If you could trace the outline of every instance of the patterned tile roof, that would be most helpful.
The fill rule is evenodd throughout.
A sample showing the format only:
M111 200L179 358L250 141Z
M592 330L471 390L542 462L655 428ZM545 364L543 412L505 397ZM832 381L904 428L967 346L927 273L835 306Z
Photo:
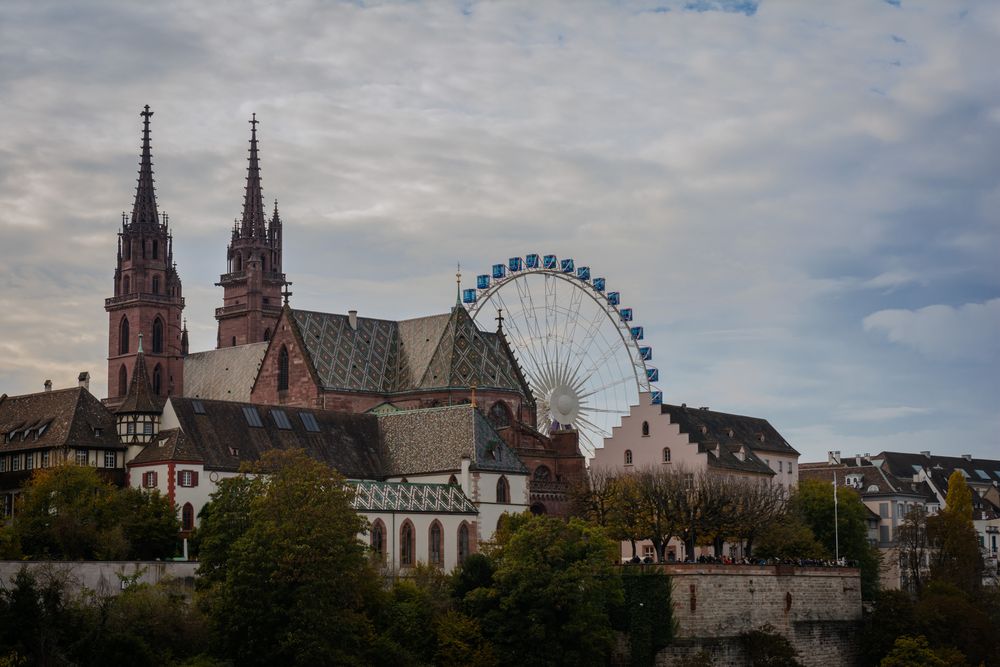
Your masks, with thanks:
M88 391L80 387L42 392L18 396L0 396L0 453L65 446L112 449L124 449L117 435L115 417L103 404Z
M415 483L400 483L350 480L350 484L354 485L355 495L352 504L356 510L364 512L390 512L425 513L477 514L477 509L459 486L443 484Z
M250 401L250 393L268 345L267 341L189 354L184 359L184 392L186 397L207 399L237 401Z
M351 327L348 316L299 310L291 310L291 318L298 328L309 356L324 388L330 390L360 391L387 394L423 389L477 386L483 388L498 388L518 391L530 399L531 395L514 358L501 335L480 330L462 307L457 307L449 313L398 322L357 317L356 328Z
M527 470L516 454L501 438L483 415L469 404L444 407L401 411L377 416L383 441L387 476L398 476L460 470L462 457L469 458L473 469L526 474Z

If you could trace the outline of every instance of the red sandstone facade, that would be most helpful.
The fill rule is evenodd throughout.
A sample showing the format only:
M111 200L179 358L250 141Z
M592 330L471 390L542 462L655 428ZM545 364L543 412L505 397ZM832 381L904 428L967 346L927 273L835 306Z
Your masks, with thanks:
M186 334L181 317L184 306L181 283L173 261L172 242L166 215L158 214L153 183L149 123L152 113L147 105L142 113L144 119L142 149L138 182L132 214L128 218L123 212L114 282L114 296L105 300L105 308L109 315L108 380L109 404L116 405L123 400L134 372L141 344L145 354L146 372L150 378L154 394L163 397L183 394L183 357L186 352Z
M242 222L234 227L230 244L227 249L227 270L216 285L224 287L223 306L216 309L215 316L218 321L217 348L247 344L269 340L281 312L281 295L286 283L282 267L282 227L276 200L271 220L265 224L262 192L260 178L256 129L257 122L255 116L251 121L252 129Z

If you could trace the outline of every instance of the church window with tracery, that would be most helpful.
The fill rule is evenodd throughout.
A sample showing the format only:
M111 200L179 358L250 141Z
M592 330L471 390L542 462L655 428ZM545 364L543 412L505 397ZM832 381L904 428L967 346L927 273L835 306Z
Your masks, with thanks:
M510 491L509 484L505 476L501 476L497 483L496 492L497 504L508 504L510 501Z
M158 317L153 321L152 332L152 352L155 354L162 354L163 352L164 338L163 333L163 321ZM154 277L154 284L156 279Z
M400 529L400 562L402 566L410 566L414 565L414 530L412 524L407 520Z
M431 564L441 566L444 560L443 555L443 531L440 523L435 520L430 527L429 536L429 561Z
M127 392L127 370L124 364L119 368L118 379L118 396L124 396Z
M495 428L503 428L509 426L511 421L510 411L504 402L498 401L491 406L489 413L489 420Z
M162 387L162 374L161 367L158 363L153 370L152 379L152 387L154 395L160 395Z
M119 354L127 354L129 351L129 339L130 331L128 317L123 317L120 323L119 332Z

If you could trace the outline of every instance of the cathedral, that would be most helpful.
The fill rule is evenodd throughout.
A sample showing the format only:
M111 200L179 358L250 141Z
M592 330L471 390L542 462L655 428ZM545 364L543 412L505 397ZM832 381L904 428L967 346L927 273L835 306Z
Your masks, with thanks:
M371 521L365 538L393 570L423 561L451 568L491 535L506 512L569 513L568 490L585 475L585 461L572 428L543 434L536 429L536 402L501 327L488 332L477 327L458 299L446 312L402 321L294 309L282 257L283 224L276 201L268 215L262 190L257 118L253 116L242 215L232 229L219 282L223 302L215 310L217 337L214 350L190 352L183 310L185 306L168 217L158 211L153 175L150 107L142 110L142 141L136 190L131 214L121 214L112 296L104 300L108 316L107 399L95 401L83 373L78 387L0 399L0 489L7 514L31 470L66 460L95 466L116 483L160 490L179 507L184 536L197 528L197 515L218 483L270 448L299 448L338 469L356 488L355 507Z

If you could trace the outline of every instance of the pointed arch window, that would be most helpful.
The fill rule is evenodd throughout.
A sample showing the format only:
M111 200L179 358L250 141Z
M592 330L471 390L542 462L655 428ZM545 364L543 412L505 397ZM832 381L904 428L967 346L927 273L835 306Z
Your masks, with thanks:
M122 294L131 294L131 281L130 276L127 275L123 277L122 288Z
M469 526L467 522L463 521L460 525L458 531L458 563L461 564L468 558L470 551Z
M456 476L453 473L449 478L448 483L449 485L456 486L458 485L458 481Z
M495 428L504 428L509 426L511 422L511 416L510 411L506 404L502 401L496 401L491 407L489 413L489 420Z
M539 465L534 471L533 476L534 481L542 482L546 482L551 481L551 470L547 466L543 465Z
M648 437L650 433L649 421L643 421L642 424L642 436L644 437Z
M265 342L270 341L271 336L271 332L270 328L265 328L263 336L263 339Z
M158 259L159 253L159 249L158 240L153 239L152 242L152 259Z
M624 455L624 461L625 465L633 465L633 455L631 449L626 449Z
M162 383L162 372L161 365L157 364L153 370L152 379L152 387L154 395L161 395Z
M127 384L127 369L123 363L120 367L118 374L118 396L125 396L127 392L128 385Z
M380 558L384 560L386 551L385 524L378 518L372 525L371 530L371 545L372 551L379 555Z
M496 490L496 502L499 504L510 504L510 491L509 484L505 476L501 476L497 483Z
M239 253L237 253L236 260L236 272L239 272L243 270L243 266L242 255Z
M443 530L439 521L435 520L431 525L429 531L429 561L432 565L443 566L444 562L443 537Z
M130 335L130 330L128 318L123 316L119 326L119 354L128 354L130 347L129 337Z
M163 354L164 341L163 322L158 316L154 320L152 327L152 352L155 354ZM154 276L154 284L156 280Z
M407 519L400 529L400 564L405 567L409 567L414 565L415 545L414 529L412 523Z
M278 391L284 391L289 389L289 354L286 346L282 346L279 352L278 367Z
M152 294L160 294L160 277L155 275L152 278Z
M185 503L182 509L182 531L190 531L194 529L194 509L191 503Z

